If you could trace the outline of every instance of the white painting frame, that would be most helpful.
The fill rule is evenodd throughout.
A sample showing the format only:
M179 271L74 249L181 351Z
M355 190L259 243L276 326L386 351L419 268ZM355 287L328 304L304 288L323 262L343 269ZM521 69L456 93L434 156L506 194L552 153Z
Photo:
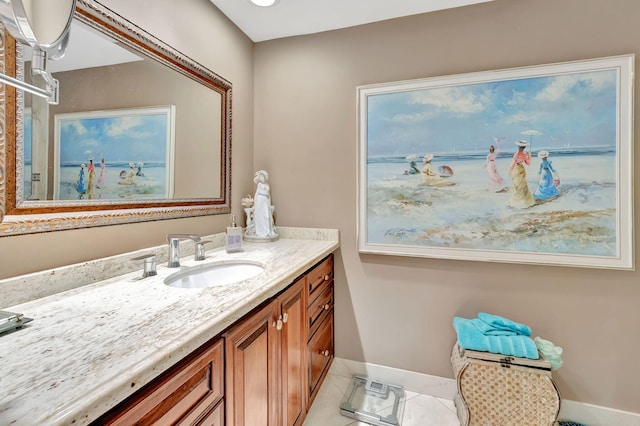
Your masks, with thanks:
M633 190L633 98L634 54L611 57L368 85L357 87L358 200L357 219L358 231L357 244L359 253L447 259L629 270L634 270ZM550 179L550 170L543 160L555 165L557 173L553 174L557 195L518 207L513 198L524 180L532 195L544 197L543 178ZM489 146L498 144L500 153L495 159L506 188L497 193L491 186ZM518 143L531 153L530 164L514 159L519 148ZM515 177L521 168L525 169L526 179ZM601 120L600 127L593 126L594 120Z

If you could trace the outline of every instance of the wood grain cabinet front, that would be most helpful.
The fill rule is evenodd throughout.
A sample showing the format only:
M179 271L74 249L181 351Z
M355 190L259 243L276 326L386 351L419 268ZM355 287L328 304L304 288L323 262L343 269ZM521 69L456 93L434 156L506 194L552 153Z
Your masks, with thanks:
M224 402L222 401L217 404L216 408L207 414L198 424L198 426L225 426L224 415Z
M93 425L151 425L244 426L249 425L282 426L301 426L334 357L334 330L333 255L329 255L296 280L287 288L235 323L219 336L200 348L94 422Z
M283 424L289 426L297 426L302 424L307 411L306 380L306 335L305 331L306 311L304 292L306 277L303 277L279 297L283 325L280 344L280 360L281 382L282 388L280 393Z
M328 316L322 323L322 325L309 341L308 347L309 351L309 380L311 401L315 396L321 383L327 373L334 355L333 350L333 316Z
M224 334L226 350L226 415L227 425L242 426L248 425L289 426L301 425L306 413L305 349L306 341L304 333L306 307L303 301L303 284L307 281L303 278L297 281L270 303L255 313L244 319Z
M308 398L307 405L311 405L328 371L334 356L334 259L332 253L307 273L307 300L308 304L307 311L307 361L308 389L307 394Z
M224 419L220 417L220 407L224 407L223 396L224 352L223 341L219 339L212 344L202 348L183 360L102 417L94 422L95 425L186 425L215 425L224 423Z
M334 271L334 260L333 255L331 254L306 273L308 286L308 298L309 302L313 301L326 284L333 281Z
M313 336L325 318L330 315L333 308L334 301L333 290L333 285L332 281L327 281L317 293L317 297L312 301L309 304L307 312L308 326L309 331L307 336Z

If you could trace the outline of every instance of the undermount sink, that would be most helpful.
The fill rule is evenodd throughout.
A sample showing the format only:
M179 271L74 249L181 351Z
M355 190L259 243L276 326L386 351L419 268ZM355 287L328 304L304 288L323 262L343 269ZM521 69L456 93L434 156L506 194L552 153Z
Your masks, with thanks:
M170 287L181 288L201 288L226 285L251 278L263 272L265 268L258 264L244 261L242 262L234 262L216 263L207 265L185 268L165 278L164 283Z

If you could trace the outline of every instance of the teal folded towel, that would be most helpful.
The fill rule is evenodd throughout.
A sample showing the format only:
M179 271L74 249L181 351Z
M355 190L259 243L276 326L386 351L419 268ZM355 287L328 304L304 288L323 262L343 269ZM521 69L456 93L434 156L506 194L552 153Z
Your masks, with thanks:
M496 315L480 312L477 318L484 322L496 330L511 331L517 334L527 336L531 336L532 331L528 326L524 324L518 323L509 319Z
M479 318L475 318L470 320L477 329L483 334L489 336L502 336L517 335L516 331L498 329L479 319Z
M518 334L506 335L486 335L475 325L477 321L457 317L453 317L453 326L457 333L459 345L465 349L488 352L523 358L538 359L539 355L535 342L530 337Z

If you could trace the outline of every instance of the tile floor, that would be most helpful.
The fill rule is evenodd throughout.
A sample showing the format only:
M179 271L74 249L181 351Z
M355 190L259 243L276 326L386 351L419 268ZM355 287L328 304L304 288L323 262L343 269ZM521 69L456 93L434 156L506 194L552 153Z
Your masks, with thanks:
M352 378L351 374L338 364L334 362L331 367L314 401L303 425L304 426L363 426L367 424L342 415L340 413L339 405L346 390ZM401 426L460 426L453 401L413 392L406 391L406 395Z

